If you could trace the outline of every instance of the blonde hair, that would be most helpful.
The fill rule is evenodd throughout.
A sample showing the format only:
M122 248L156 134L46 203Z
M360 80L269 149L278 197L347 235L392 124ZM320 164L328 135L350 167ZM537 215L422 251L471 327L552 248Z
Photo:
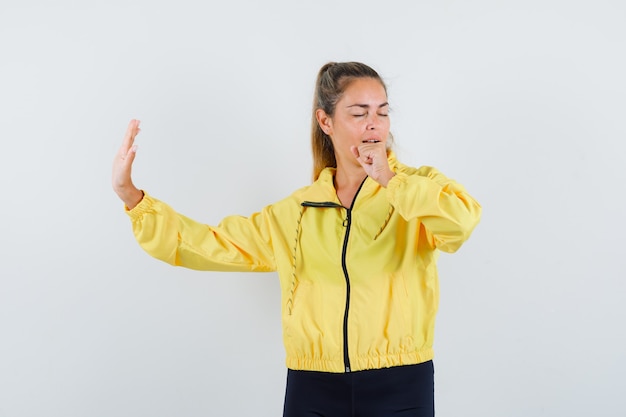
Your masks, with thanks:
M351 82L358 78L372 78L378 80L387 93L386 85L376 71L363 63L355 62L347 62L341 63L329 62L319 70L316 82L312 110L311 139L313 162L313 181L317 179L324 168L337 166L334 148L330 137L320 128L316 115L316 110L321 109L328 115L333 117L337 103Z

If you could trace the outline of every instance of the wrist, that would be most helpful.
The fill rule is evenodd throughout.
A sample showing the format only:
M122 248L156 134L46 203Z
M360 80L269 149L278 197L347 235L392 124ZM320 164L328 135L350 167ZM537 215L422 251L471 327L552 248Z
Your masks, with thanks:
M144 192L138 189L133 185L121 190L116 190L116 192L122 201L129 210L133 209L142 200L144 196Z
M381 175L378 182L379 182L379 184L386 188L387 187L389 182L396 174L390 170L385 173Z

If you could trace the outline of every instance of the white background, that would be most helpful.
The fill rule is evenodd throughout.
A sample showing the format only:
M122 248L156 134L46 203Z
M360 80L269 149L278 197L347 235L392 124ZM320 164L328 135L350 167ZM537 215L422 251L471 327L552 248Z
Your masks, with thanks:
M409 165L433 165L460 182L483 204L483 220L458 254L440 256L441 300L436 342L436 400L438 416L624 416L626 367L624 226L626 78L626 4L622 1L487 1L188 1L0 1L0 208L0 417L281 416L285 378L278 282L274 274L201 273L167 266L143 253L133 239L130 224L110 186L110 165L131 117L143 120L135 169L135 183L190 217L212 224L228 214L247 215L310 182L309 127L310 107L316 70L328 61L360 60L376 68L388 83L397 155Z

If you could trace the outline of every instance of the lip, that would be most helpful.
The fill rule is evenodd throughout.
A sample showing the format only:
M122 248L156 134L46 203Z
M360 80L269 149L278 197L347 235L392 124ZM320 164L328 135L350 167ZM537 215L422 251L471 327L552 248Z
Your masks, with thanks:
M362 143L378 143L381 141L377 139L365 139L367 140L363 140Z

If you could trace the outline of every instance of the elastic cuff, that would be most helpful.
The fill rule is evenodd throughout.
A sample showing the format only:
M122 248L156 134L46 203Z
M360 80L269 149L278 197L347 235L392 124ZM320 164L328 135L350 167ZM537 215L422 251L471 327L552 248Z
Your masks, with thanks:
M132 209L129 210L125 205L125 210L128 215L132 221L138 220L146 213L153 210L154 199L148 195L143 189L144 196L140 202Z
M399 188L406 184L408 177L407 173L399 172L395 172L395 174L389 181L387 185L387 193L389 201L395 201L396 196Z

